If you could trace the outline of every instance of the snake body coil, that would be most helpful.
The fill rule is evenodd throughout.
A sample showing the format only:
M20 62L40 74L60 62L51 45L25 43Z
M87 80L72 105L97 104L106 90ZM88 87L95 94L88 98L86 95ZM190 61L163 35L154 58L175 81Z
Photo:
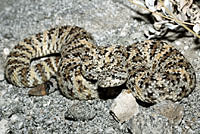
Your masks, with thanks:
M76 26L61 26L63 27L54 28L35 35L20 42L15 46L8 56L5 68L5 74L8 81L13 84L20 87L34 87L47 81L53 76L57 77L58 84L63 94L67 97L73 99L90 99L99 98L97 87L106 88L119 86L125 84L127 88L132 90L135 97L143 102L154 103L167 99L175 101L179 100L186 96L195 88L196 80L194 69L182 54L175 48L163 41L156 41L150 40L126 46L115 45L107 46L98 46L94 44L92 36L88 32L81 28ZM42 57L46 57L45 59L40 61L36 64L32 64L33 61L41 58Z

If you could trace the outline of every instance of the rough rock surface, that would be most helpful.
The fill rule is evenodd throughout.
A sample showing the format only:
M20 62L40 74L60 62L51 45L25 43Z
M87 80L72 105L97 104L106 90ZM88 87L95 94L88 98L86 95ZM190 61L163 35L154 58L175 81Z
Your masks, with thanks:
M125 134L136 133L158 133L156 132L183 134L181 133L198 134L200 131L200 94L199 90L200 72L200 53L199 46L195 45L193 38L181 38L171 43L176 47L185 55L195 68L197 77L197 87L189 96L178 103L182 106L184 110L182 119L180 122L174 124L169 121L168 118L160 114L153 109L158 105L147 107L139 106L139 114L126 123L120 124L114 120L114 118L108 113L113 99L103 100L96 100L81 102L82 106L81 109L84 115L89 117L80 116L77 113L69 116L77 119L65 118L73 111L68 111L70 107L74 107L79 101L70 100L64 97L58 90L46 96L40 97L28 97L28 89L15 87L9 84L4 80L0 80L0 124L2 124L0 133L14 133L18 134L23 133L34 133L32 134L41 133L77 133L75 134L84 133L92 134L95 133L109 133L116 134L121 133ZM136 7L127 1L117 0L109 0L105 1L99 0L78 0L74 1L70 0L61 0L57 1L53 0L0 0L0 66L0 75L3 76L3 64L5 59L4 48L12 48L19 40L58 25L77 25L83 27L92 33L98 45L107 44L129 44L141 40L145 40L144 31L150 25L149 21L135 12ZM90 109L94 111L94 113L90 113Z

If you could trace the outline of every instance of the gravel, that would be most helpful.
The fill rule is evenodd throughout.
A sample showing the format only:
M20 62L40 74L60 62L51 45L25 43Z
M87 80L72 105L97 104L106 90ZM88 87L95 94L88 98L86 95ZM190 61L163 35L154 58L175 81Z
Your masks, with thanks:
M0 133L19 134L50 134L48 133L57 134L71 133L80 134L93 134L98 133L111 134L128 134L173 133L180 134L184 133L191 134L199 134L200 130L200 100L199 83L193 93L178 103L183 109L183 116L178 122L174 124L163 114L156 112L155 108L162 107L158 105L147 107L139 105L139 114L135 116L129 121L123 124L118 123L109 113L113 99L101 100L94 100L86 101L70 100L66 98L57 90L46 96L39 97L33 96L28 96L28 89L16 87L8 83L3 77L5 57L6 58L5 50L10 49L19 41L26 37L56 26L67 25L77 25L86 29L93 35L95 40L98 45L109 44L128 44L145 39L144 32L151 24L142 16L138 15L135 11L138 8L127 1L117 0L109 0L105 1L99 0L50 0L0 0L0 76ZM185 55L195 68L197 77L197 84L200 80L200 59L199 57L200 51L197 47L192 37L188 38L181 37L172 43Z

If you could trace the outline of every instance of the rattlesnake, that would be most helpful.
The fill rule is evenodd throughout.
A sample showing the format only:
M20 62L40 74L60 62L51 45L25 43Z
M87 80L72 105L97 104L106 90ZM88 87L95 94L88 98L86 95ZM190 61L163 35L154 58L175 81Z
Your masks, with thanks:
M53 76L56 76L59 87L65 96L71 99L92 99L99 98L98 88L105 89L111 87L117 87L124 84L127 88L132 90L135 97L143 102L152 103L160 102L165 99L169 99L173 101L179 100L186 96L195 88L196 80L195 72L192 66L178 50L167 43L162 41L149 40L129 45L119 45L101 46L95 45L91 34L86 31L82 28L75 26L60 26L62 27L53 28L25 39L17 44L10 53L7 58L5 69L5 75L8 81L13 84L20 87L34 87L47 81ZM32 61L40 59L42 56L47 58L36 64L32 64Z

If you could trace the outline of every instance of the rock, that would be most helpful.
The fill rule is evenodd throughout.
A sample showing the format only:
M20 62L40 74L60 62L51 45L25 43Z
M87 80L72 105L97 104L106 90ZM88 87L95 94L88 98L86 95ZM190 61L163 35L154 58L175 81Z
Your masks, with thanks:
M91 105L85 103L85 101L78 101L77 103L73 104L65 114L65 118L69 120L77 121L80 120L82 121L91 120L95 117L96 113L95 108Z
M164 116L168 118L170 122L171 123L176 125L180 124L180 123L182 119L184 114L184 110L183 106L179 105L181 104L176 104L170 101L164 101L154 106L155 111Z
M148 108L142 108L139 113L130 120L128 124L130 128L130 131L134 134L171 134L172 132L172 126L169 122L168 119L163 116L160 115L155 113L152 109Z
M123 90L115 99L111 107L111 110L110 110L115 119L121 123L122 123L129 120L131 118L139 112L138 107L138 105L134 96L133 95L131 90Z

